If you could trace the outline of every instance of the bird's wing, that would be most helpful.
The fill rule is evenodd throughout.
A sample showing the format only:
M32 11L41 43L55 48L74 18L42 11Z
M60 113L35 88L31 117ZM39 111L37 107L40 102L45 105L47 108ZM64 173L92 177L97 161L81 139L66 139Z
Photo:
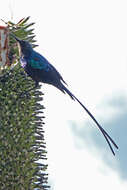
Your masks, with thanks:
M47 60L45 59L47 58L45 58L41 55L38 53L34 51L32 55L28 61L28 63L32 68L37 69L43 69L48 71L49 69L49 64Z
M32 57L31 55L31 59L29 59L28 63L31 67L40 71L40 70L44 72L47 72L47 75L49 71L50 75L54 75L55 79L57 76L57 79L61 80L66 84L67 84L63 79L63 78L60 73L56 70L54 66L49 63L47 59L38 53L34 51Z
M64 80L60 73L58 72L54 66L49 63L50 67L51 70L52 68L52 72L53 71L55 75L58 75L56 76L60 79L58 80L62 80L67 86L67 84Z

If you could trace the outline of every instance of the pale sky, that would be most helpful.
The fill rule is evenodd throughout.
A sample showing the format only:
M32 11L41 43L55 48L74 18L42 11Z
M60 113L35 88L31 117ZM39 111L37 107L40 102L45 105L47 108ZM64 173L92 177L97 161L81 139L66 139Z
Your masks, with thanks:
M119 147L115 157L111 153L103 137L85 111L80 106L77 102L73 102L66 94L66 96L53 87L46 85L42 85L42 90L45 94L43 103L46 108L45 113L45 127L48 156L49 174L49 180L53 190L78 189L82 190L86 189L91 190L95 189L102 190L112 189L119 190L127 190L127 144L126 140L127 128L127 47L127 0L52 0L25 1L9 0L1 1L2 8L0 12L0 17L6 21L11 20L17 22L24 17L31 16L31 21L35 21L35 31L37 42L39 46L36 50L45 56L57 69L62 75L64 79L68 84L70 89L94 115L104 128L116 142Z

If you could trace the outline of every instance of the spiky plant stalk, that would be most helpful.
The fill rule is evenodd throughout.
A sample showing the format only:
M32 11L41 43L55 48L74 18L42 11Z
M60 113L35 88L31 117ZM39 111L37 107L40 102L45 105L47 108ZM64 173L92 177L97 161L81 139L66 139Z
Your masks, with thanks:
M29 89L33 88L34 84L32 80L26 76L24 72L19 63L17 64L19 56L17 47L14 40L10 37L9 51L10 51L9 55L10 63L2 72L0 79L0 190L35 190L33 189L41 190L46 190L50 188L47 184L48 177L46 173L47 165L43 162L46 158L46 147L44 139L43 122L43 111L44 107L41 103L43 93L39 90L40 88L29 91ZM28 23L29 17L22 20L16 24L9 22L7 23L9 30L22 39L26 39L33 43L35 42L34 37L33 29L29 28L35 23Z

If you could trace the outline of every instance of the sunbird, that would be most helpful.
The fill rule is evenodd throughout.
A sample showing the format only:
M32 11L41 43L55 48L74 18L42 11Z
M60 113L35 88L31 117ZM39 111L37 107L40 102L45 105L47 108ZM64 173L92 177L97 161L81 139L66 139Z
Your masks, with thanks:
M95 118L91 113L81 102L66 86L68 84L66 83L61 75L52 64L50 64L48 60L43 56L39 53L34 50L29 42L25 40L22 40L15 36L14 34L10 33L13 38L18 42L20 49L21 54L20 57L20 61L21 65L24 69L27 74L35 81L35 87L37 87L39 83L39 82L46 83L52 85L64 93L66 93L70 96L72 100L76 100L82 107L92 119L96 124L96 125L99 129L103 135L108 144L113 155L115 155L115 153L112 147L111 143L113 144L116 149L118 149L118 147L111 137L108 134L101 126Z

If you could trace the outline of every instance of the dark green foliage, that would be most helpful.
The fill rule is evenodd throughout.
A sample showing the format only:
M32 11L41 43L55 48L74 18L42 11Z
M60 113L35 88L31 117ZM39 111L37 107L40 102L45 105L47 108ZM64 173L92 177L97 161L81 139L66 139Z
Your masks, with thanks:
M0 77L0 189L3 190L41 190L45 190L49 189L47 182L48 178L46 172L47 166L44 162L46 155L43 126L43 111L44 107L39 103L43 100L42 97L42 92L38 90L41 88L39 86L38 89L34 89L34 83L31 79L27 77L18 63L15 67L11 68L7 68ZM30 25L26 24L27 19L22 20L21 28L15 24L11 23L12 28L10 27L11 30L17 31L23 27L23 31L24 30L28 29ZM15 43L11 38L10 41L11 48L18 59L17 48ZM31 36L31 32L25 35L28 37ZM18 35L18 31L16 36L20 37L23 35ZM33 89L34 90L28 90Z

